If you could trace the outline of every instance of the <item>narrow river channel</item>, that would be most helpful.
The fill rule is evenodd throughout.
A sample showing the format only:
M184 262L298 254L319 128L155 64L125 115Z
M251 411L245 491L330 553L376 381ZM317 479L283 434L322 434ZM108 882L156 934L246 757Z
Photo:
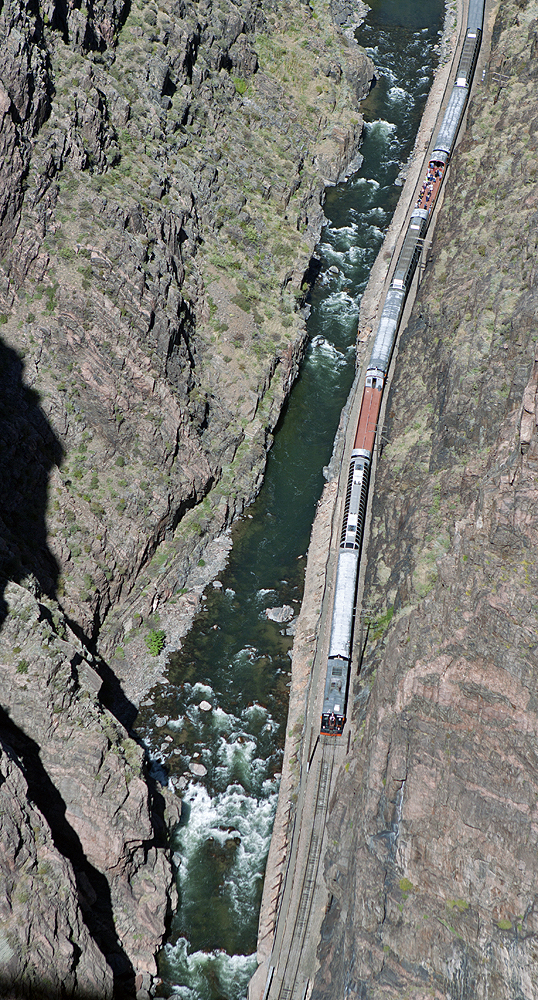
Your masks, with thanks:
M443 0L376 0L356 37L374 59L380 78L362 108L366 123L362 148L363 166L347 183L328 190L325 208L327 220L317 252L323 267L311 296L310 343L302 370L276 435L261 494L235 529L230 563L215 586L207 587L204 608L180 651L169 659L169 686L153 690L139 716L137 729L185 802L184 822L176 841L180 903L160 965L162 996L185 1000L242 1000L254 968L259 902L276 801L285 732L293 621L277 623L266 618L265 609L287 605L299 612L310 529L341 410L353 381L359 301L400 193L398 176L412 149L435 65L444 9ZM185 779L190 764L202 764L200 778Z

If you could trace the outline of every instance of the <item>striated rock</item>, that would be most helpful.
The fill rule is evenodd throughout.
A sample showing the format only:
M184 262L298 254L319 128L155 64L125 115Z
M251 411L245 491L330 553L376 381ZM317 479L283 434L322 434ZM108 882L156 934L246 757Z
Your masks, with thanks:
M43 123L50 109L50 93L48 76L50 66L42 32L41 19L22 4L4 5L0 15L0 50L2 54L0 65L0 251L5 252L16 232L23 199L23 181L28 169L31 139Z
M486 83L479 87L470 108L467 129L453 159L429 264L408 326L401 339L383 434L384 445L377 473L364 599L365 608L376 608L380 625L367 649L354 696L357 748L348 770L340 776L330 819L326 876L334 899L325 921L313 997L394 998L401 996L501 1000L537 996L536 923L538 872L536 861L537 610L538 576L536 373L535 319L538 300L535 260L538 193L533 163L538 123L534 103L536 64L534 6L524 2L503 4L496 17Z
M257 71L258 67L258 58L256 53L250 46L248 39L245 35L239 35L234 43L229 50L229 57L234 70L243 77L249 77Z
M0 639L4 688L0 727L4 750L23 770L26 786L18 797L18 814L11 808L19 833L4 837L4 870L11 870L13 882L8 898L20 901L32 893L40 898L33 902L36 929L43 912L43 925L37 933L28 932L27 921L20 921L21 909L11 902L9 912L10 969L25 989L51 966L60 978L62 966L53 956L62 955L74 990L91 981L98 995L108 996L120 984L128 993L137 974L157 972L153 956L164 932L167 912L174 897L171 874L155 824L164 799L147 788L143 751L127 734L119 722L98 703L97 694L102 685L97 670L86 660L83 648L50 602L39 602L26 590L13 584L7 588L8 614ZM20 842L18 863L9 860L12 844ZM37 815L39 837L32 827L31 815ZM22 866L21 849L33 860ZM54 888L57 879L63 879L61 890ZM1 792L9 798L9 788L4 784ZM15 780L13 766L8 775Z
M54 443L52 478L50 504L42 493L31 514L48 536L48 582L26 549L27 529L10 533L11 579L33 571L50 595L58 589L64 608L91 642L99 640L107 655L126 638L124 623L135 612L148 620L158 604L190 583L206 546L258 492L274 425L297 373L305 342L304 321L297 308L308 282L308 264L322 221L323 184L339 180L354 160L362 131L356 96L367 91L374 67L362 51L333 33L330 46L322 32L332 30L304 7L268 16L259 8L231 8L225 18L208 3L171 10L106 2L87 11L49 6L44 25L32 25L21 9L12 23L5 7L0 14L0 36L7 40L0 76L8 89L2 101L6 200L0 236L10 246L0 276L0 305L6 349L25 352L25 371L13 360L14 399L31 383L42 399L31 412ZM5 465L11 470L22 445L20 408L14 406ZM301 68L301 80L288 81L284 64L272 58L283 37ZM309 33L309 54L286 35L289 18ZM343 71L325 85L318 82L321 64L332 54ZM43 460L38 447L32 460L39 480L51 472L51 455ZM5 484L18 507L18 484ZM30 40L15 48L24 26ZM304 106L306 79L312 103Z
M55 836L44 815L33 802L33 796L22 767L20 747L16 738L11 739L2 726L2 748L0 754L0 881L1 886L0 989L3 996L31 994L31 990L49 989L49 996L84 994L108 998L113 996L113 973L100 949L80 908L76 874L73 865L56 843ZM13 863L13 847L18 844L17 863ZM47 983L42 977L44 967L47 971Z

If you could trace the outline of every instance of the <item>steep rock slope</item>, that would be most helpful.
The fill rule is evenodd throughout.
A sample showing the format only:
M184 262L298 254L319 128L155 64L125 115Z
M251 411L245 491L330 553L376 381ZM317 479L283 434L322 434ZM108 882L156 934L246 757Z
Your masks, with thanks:
M2 883L2 945L0 949L0 989L3 996L134 996L156 971L154 950L164 931L176 893L164 849L164 821L178 822L179 809L170 798L166 811L163 792L150 791L146 779L143 751L99 701L101 679L52 601L38 600L22 587L11 583L6 590L8 613L2 635L3 706L0 710L1 769L0 876Z
M319 954L321 965L312 997L413 998L528 1000L537 995L537 701L538 523L536 513L538 444L536 399L538 376L536 315L538 310L536 149L537 145L538 6L532 1L509 2L497 7L487 74L471 104L466 133L455 155L425 277L398 355L376 484L364 604L376 611L360 679L356 682L354 710L358 731L353 762L341 777L332 810L327 878L334 894Z
M224 525L259 486L271 430L295 375L304 343L304 324L296 310L320 224L323 186L343 174L356 153L361 130L357 99L366 92L374 69L362 49L332 29L328 9L308 7L172 3L162 6L142 3L82 7L51 4L39 13L12 3L1 11L3 140L2 317L5 344L25 355L25 381L40 393L42 413L65 453L50 470L51 503L36 497L33 514L48 526L48 571L25 548L22 529L9 537L9 557L34 571L47 593L57 591L67 612L94 641L111 607L146 590L142 614L172 588L152 576L173 562L173 587L180 591L200 556L206 534ZM157 567L150 562L164 539L169 544ZM9 484L13 504L18 504L18 482Z
M357 100L367 92L374 68L362 49L335 29L328 4L100 0L90 4L9 0L0 5L0 649L3 679L0 715L3 918L0 946L0 990L6 995L146 996L172 899L172 872L165 855L165 826L179 815L148 782L142 751L127 735L135 712L117 678L141 678L150 659L144 640L165 605L179 616L194 605L191 592L208 545L258 489L273 428L295 376L305 341L303 306L310 258L321 226L323 187L344 175L357 153L362 126Z

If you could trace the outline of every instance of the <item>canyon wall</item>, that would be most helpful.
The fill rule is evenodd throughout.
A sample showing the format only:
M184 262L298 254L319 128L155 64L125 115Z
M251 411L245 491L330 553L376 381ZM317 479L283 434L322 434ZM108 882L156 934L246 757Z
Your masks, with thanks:
M373 76L373 64L351 37L353 9L340 4L335 21L328 4L170 0L96 0L92 4L6 0L0 7L0 451L0 655L3 677L0 718L2 932L0 936L0 994L6 996L147 996L175 892L165 833L178 818L177 806L149 778L143 749L129 735L138 700L165 662L150 655L188 620L196 606L200 577L212 542L257 493L276 422L292 385L305 344L304 299L311 278L310 261L321 229L323 192L356 163L362 125L358 104Z
M490 14L491 53L470 105L465 133L454 155L427 265L409 323L401 336L377 471L363 603L372 623L360 677L354 679L353 713L357 731L353 761L340 777L331 812L326 877L333 897L323 927L313 1000L341 996L363 1000L410 997L420 1000L530 1000L538 994L537 933L538 866L536 862L538 777L537 545L538 387L537 150L538 5L530 0L507 0Z

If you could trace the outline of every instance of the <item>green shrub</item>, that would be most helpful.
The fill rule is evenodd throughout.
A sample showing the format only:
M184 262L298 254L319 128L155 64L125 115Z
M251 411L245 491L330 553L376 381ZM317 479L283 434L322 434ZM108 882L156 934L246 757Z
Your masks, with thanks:
M373 641L377 640L381 637L391 621L394 613L394 607L389 607L384 613L375 618L371 618L367 622L370 626L371 631L370 636Z
M251 304L247 297L243 293L239 293L231 297L231 301L239 307L242 311L247 312L251 311Z
M155 657L158 656L164 647L165 643L165 633L163 630L151 629L147 636L145 638L145 643L150 655Z
M449 910L457 909L461 913L462 913L469 909L469 903L464 900L460 898L455 899L451 899L447 900L446 905Z
M412 882L405 877L399 880L399 887L404 896L414 891L414 886Z

